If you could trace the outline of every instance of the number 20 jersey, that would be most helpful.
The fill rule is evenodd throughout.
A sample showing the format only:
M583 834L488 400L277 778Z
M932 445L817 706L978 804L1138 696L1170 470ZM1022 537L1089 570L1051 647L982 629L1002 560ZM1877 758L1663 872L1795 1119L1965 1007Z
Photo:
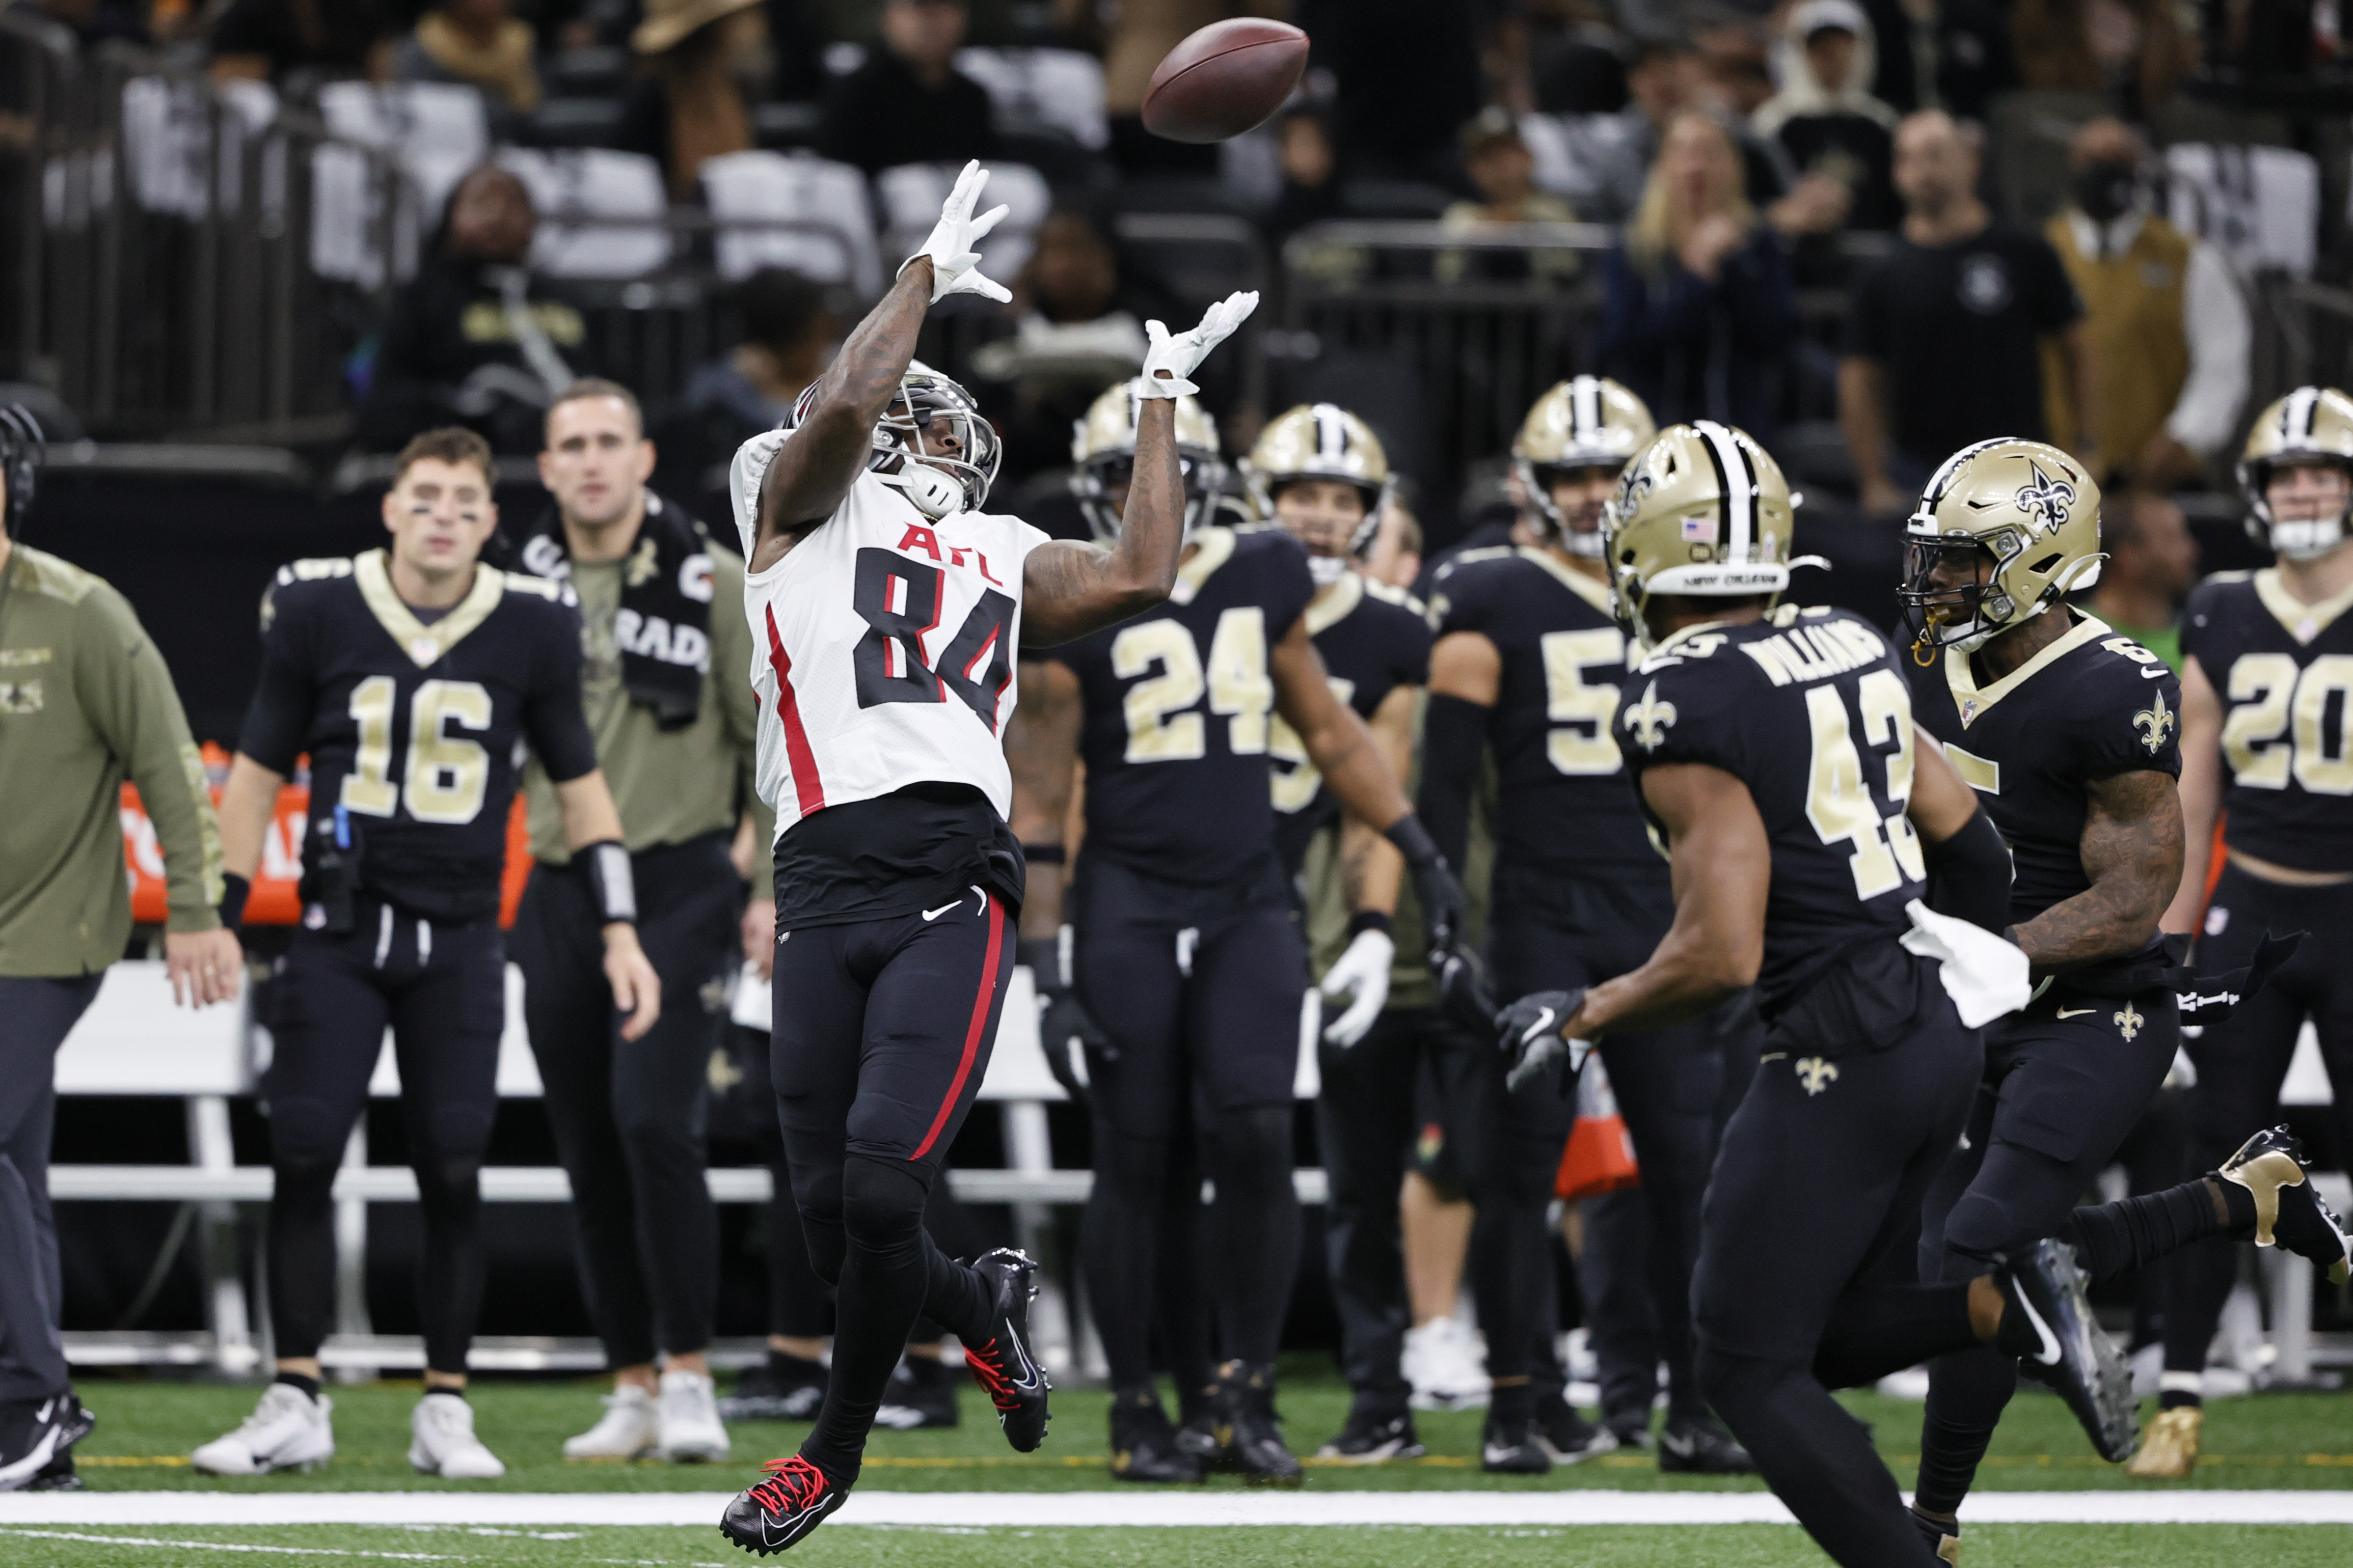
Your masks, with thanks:
M1077 676L1082 695L1082 753L1085 765L1086 853L1168 880L1201 885L1251 884L1282 888L1274 863L1270 757L1273 691L1268 655L1299 620L1314 591L1303 548L1276 530L1213 527L1200 531L1169 601L1138 618L1055 648L1050 656Z
M776 812L778 837L824 807L867 800L925 784L969 785L987 798L1001 819L1009 814L1011 785L1001 738L1017 700L1013 672L1019 635L1024 563L1047 534L1011 516L966 511L934 521L871 473L860 473L837 510L772 566L745 574L745 606L754 639L753 683L759 708L755 784ZM752 507L766 467L747 443L733 478L736 519L748 562L755 543Z
M1763 1015L1771 1019L1841 954L1873 938L1894 939L1909 927L1905 905L1925 893L1925 860L1906 813L1916 754L1910 692L1893 651L1876 627L1846 611L1785 606L1762 622L1689 627L1661 643L1628 678L1617 714L1617 734L1639 791L1642 772L1665 763L1700 763L1728 772L1746 784L1763 823L1772 858L1759 986Z
M2183 654L2196 660L2223 705L2222 759L2227 776L2225 839L2230 847L2293 868L2327 872L2353 870L2353 592L2311 606L2295 600L2280 585L2276 569L2216 574L2192 592L2180 631Z

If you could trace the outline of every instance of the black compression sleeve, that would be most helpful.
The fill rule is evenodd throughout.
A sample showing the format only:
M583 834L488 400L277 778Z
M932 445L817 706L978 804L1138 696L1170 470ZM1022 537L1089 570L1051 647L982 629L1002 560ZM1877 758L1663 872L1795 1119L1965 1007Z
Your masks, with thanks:
M1939 844L1922 840L1928 874L1927 906L1940 913L1962 919L2000 935L2008 926L2012 868L2009 849L1981 805L1963 827Z
M1451 695L1432 692L1426 707L1420 782L1417 812L1450 866L1461 868L1465 860L1472 798L1493 709Z
M239 732L237 750L281 777L290 775L308 738L317 702L310 676L285 658L266 652L248 709Z

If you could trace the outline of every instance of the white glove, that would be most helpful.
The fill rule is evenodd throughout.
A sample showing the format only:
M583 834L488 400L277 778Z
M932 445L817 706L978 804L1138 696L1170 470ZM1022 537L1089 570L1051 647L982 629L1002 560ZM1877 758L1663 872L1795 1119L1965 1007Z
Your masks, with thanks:
M1396 948L1389 933L1369 929L1359 932L1325 974L1320 989L1330 999L1350 998L1345 1010L1322 1031L1323 1040L1344 1048L1355 1046L1371 1027L1386 1004Z
M975 246L1009 213L1009 207L1001 204L976 219L972 215L988 174L975 159L965 165L943 207L941 217L920 249L901 269L921 257L929 257L934 265L933 304L952 293L976 293L1000 302L1010 302L1011 291L976 270L980 258Z
M1198 394L1198 388L1188 378L1209 352L1236 330L1253 311L1261 296L1255 291L1240 291L1210 307L1197 328L1172 337L1163 322L1155 320L1145 323L1149 344L1141 372L1141 396L1172 398Z

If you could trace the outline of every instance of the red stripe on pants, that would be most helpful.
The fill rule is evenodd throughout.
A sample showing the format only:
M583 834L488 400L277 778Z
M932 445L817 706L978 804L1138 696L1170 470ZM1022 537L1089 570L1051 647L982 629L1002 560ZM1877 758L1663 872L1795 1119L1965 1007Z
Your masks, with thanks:
M919 1161L926 1155L943 1131L968 1080L991 1010L1003 946L1004 906L996 896L987 895L990 926L982 975L958 1066L947 1092L924 1139L909 1158Z

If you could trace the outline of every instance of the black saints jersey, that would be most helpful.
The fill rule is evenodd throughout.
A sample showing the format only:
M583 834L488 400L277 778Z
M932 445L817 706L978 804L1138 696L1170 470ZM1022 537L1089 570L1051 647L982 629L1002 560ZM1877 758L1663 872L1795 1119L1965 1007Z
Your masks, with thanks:
M1612 727L1627 670L1627 639L1612 616L1610 590L1535 548L1469 551L1440 568L1431 584L1431 615L1438 637L1467 631L1486 636L1502 657L1498 697L1488 721L1488 737L1499 783L1493 900L1504 907L1544 902L1546 889L1565 879L1639 877L1664 884L1663 868L1649 845Z
M2216 574L2189 597L2180 635L2183 654L2195 658L2223 704L2222 760L2228 777L2224 803L2226 845L2253 857L2298 869L2332 872L2353 868L2353 589L2318 605L2306 605L2285 593L2275 569Z
M1771 871L1759 984L1762 1010L1769 1019L1839 955L1873 938L1894 939L1909 928L1905 904L1925 894L1924 856L1906 813L1916 756L1911 694L1885 637L1863 619L1841 609L1783 607L1764 622L1689 627L1664 641L1629 676L1617 717L1617 733L1639 789L1641 771L1660 763L1697 763L1729 772L1747 785L1771 847Z
M262 600L262 670L238 749L275 773L290 773L300 752L311 754L310 845L332 837L340 806L359 858L357 889L427 921L459 925L495 915L520 751L526 741L554 782L570 782L598 765L581 705L582 631L568 586L478 565L473 587L459 604L428 623L396 595L381 549L353 558L301 560L281 569Z
M1085 766L1085 852L1166 879L1204 885L1252 882L1281 888L1273 855L1270 761L1274 734L1274 688L1269 655L1301 616L1314 591L1303 548L1279 530L1203 529L1167 602L1143 616L1050 650L1080 679L1084 710L1081 749Z
M1335 693L1367 721L1394 690L1427 685L1432 636L1420 603L1409 595L1351 572L1341 577L1329 594L1305 610L1308 629ZM1272 793L1277 847L1287 875L1297 876L1314 834L1339 816L1339 806L1311 763L1295 731L1279 715L1274 719L1269 751L1274 764Z
M2158 657L2095 618L2076 612L2076 625L2009 676L1980 686L1973 658L1945 648L1926 667L1906 654L1916 719L1940 743L1958 774L1975 789L2013 855L2010 921L2022 923L2090 887L2079 856L2090 782L2143 769L2179 777L2179 681Z

